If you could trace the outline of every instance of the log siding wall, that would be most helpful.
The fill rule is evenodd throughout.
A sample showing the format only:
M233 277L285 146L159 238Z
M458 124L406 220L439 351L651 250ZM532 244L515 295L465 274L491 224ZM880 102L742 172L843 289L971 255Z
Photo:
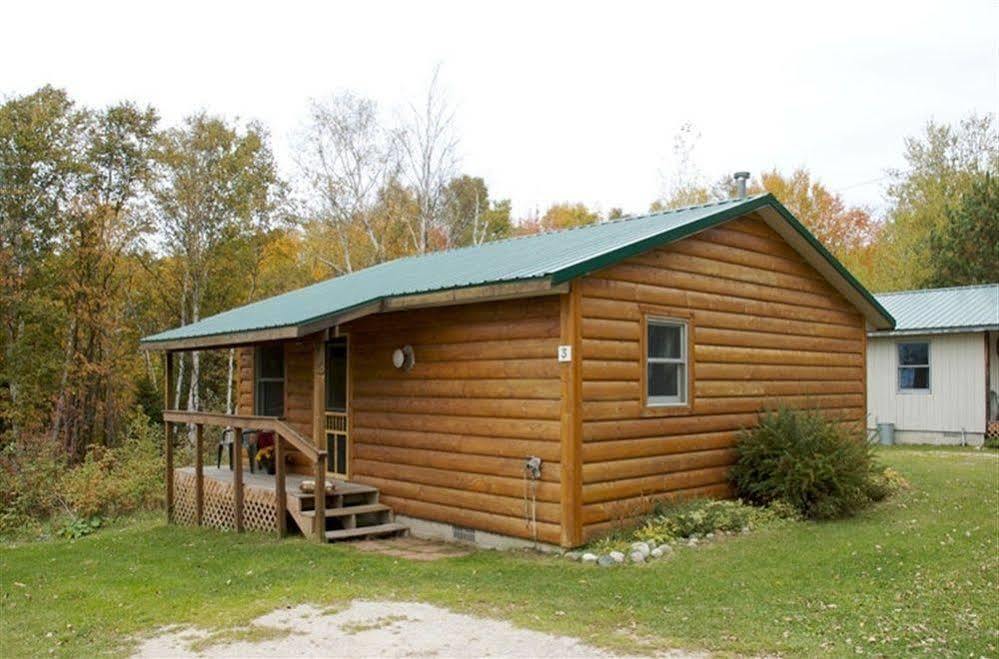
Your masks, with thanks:
M792 405L818 407L839 420L862 423L866 415L864 356L865 323L861 315L759 217L748 216L604 269L579 281L582 297L582 506L583 540L589 540L648 507L652 499L667 496L728 496L727 471L734 458L733 443L739 429L755 423L757 410L780 399ZM649 313L690 319L692 386L688 408L657 410L642 405L642 318Z
M347 323L339 329L349 337L350 479L380 487L383 500L400 514L529 539L534 532L526 520L524 458L535 454L545 461L536 493L537 539L572 547L602 534L664 496L729 496L727 478L737 431L756 422L758 409L781 400L796 406L819 407L840 421L862 424L866 416L865 375L865 323L861 315L761 219L752 214L573 281L570 294L376 314ZM648 314L688 320L691 344L689 407L656 411L643 405L642 319ZM312 437L313 337L286 343L286 417L301 433ZM253 348L238 350L238 413L253 413ZM391 351L408 343L415 348L416 365L407 373L391 366ZM556 359L558 344L573 345L573 362L560 364Z
M518 300L386 313L355 320L340 329L349 336L351 375L350 391L352 457L350 479L379 487L384 501L400 514L529 539L534 535L526 520L524 459L533 454L543 459L542 475L536 490L537 539L547 543L560 543L561 372L556 356L561 334L559 295ZM408 343L415 349L415 366L408 372L392 367L391 351Z

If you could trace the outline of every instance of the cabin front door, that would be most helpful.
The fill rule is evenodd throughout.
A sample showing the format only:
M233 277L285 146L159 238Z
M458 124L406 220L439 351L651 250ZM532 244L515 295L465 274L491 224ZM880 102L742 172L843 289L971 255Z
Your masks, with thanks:
M325 429L327 457L327 471L344 480L348 479L349 441L348 414L347 404L348 370L348 352L347 337L337 337L327 342L325 348L325 391L326 395L325 408Z

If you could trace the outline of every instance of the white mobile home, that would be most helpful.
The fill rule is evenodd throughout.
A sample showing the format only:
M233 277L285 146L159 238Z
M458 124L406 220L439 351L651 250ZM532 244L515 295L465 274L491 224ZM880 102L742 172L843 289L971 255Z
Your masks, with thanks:
M872 430L880 424L894 424L894 441L901 443L966 444L981 445L988 432L999 433L997 391L999 387L999 284L887 293L875 297L896 319L896 329L868 332L867 371L868 424Z

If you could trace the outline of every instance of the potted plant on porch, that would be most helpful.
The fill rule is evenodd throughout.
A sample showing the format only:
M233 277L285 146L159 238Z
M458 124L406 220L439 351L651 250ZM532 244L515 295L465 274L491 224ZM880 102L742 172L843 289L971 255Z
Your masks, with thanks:
M274 446L268 446L259 450L256 454L256 460L258 465L270 475L275 475L276 470Z

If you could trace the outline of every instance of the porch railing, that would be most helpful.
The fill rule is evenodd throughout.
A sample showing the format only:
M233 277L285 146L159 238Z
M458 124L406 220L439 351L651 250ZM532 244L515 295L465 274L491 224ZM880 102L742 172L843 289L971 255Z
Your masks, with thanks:
M325 542L325 505L326 451L318 448L305 437L278 417L224 414L175 410L166 410L163 414L166 432L165 445L167 480L166 503L168 520L173 521L174 498L173 485L174 472L172 431L171 424L195 425L196 431L196 448L195 469L196 475L195 506L196 524L202 525L204 504L203 445L203 425L234 428L233 459L234 512L236 531L243 532L244 494L241 439L243 428L275 433L275 491L278 535L283 536L287 533L287 505L285 453L288 447L296 449L306 457L313 467L315 482L315 511L313 532L318 542Z

